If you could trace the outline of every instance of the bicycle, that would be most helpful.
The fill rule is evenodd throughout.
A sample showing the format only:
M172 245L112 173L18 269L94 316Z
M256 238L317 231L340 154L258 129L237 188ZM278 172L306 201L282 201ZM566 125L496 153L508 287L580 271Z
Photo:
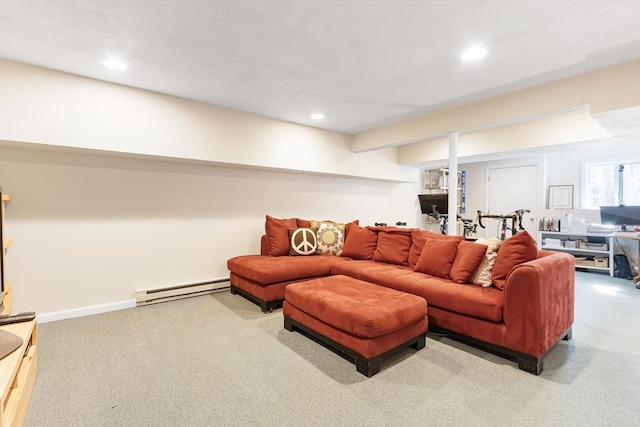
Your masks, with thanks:
M439 222L441 234L446 235L448 234L448 214L440 214L437 209L438 205L431 205L432 211L429 215ZM459 215L456 215L456 219L462 221L463 225L463 234L465 238L471 235L476 233L477 225L473 223L473 220L469 219L463 218Z
M530 213L530 209L519 209L508 214L502 215L496 215L486 214L478 210L477 213L477 217L478 223L483 229L487 227L482 222L482 218L494 219L498 219L498 229L499 227L498 237L502 240L506 239L507 230L511 228L512 236L525 229L521 223L525 213ZM511 219L511 227L508 226L507 221Z

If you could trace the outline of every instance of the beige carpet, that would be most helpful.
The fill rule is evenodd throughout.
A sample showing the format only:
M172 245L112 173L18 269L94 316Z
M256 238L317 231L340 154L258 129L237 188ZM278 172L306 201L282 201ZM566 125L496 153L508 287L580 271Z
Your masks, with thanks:
M356 372L354 365L302 335L284 330L281 310L267 315L240 296L224 293L39 325L39 372L26 420L26 427L87 426L400 426L640 426L640 293L631 282L595 273L577 273L577 316L572 341L562 342L545 358L543 375L535 376L519 370L513 362L444 338L428 337L425 350L406 350L369 379Z

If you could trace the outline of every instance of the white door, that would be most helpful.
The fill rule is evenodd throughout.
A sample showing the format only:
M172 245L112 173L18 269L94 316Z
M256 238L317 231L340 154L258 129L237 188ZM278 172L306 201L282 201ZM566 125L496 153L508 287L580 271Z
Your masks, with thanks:
M528 209L531 213L525 213L522 223L524 227L533 237L537 239L537 202L539 198L538 190L539 186L538 165L521 166L494 168L489 168L487 176L487 213L494 215L504 215L509 214L519 209ZM483 219L486 237L499 237L500 232L498 220ZM507 237L511 236L511 230L507 230ZM511 227L511 220L507 224Z

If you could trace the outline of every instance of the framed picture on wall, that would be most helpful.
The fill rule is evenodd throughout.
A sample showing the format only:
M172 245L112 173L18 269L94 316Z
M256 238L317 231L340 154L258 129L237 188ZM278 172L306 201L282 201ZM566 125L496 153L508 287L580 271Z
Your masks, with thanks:
M573 185L553 185L549 186L548 201L548 209L573 209Z

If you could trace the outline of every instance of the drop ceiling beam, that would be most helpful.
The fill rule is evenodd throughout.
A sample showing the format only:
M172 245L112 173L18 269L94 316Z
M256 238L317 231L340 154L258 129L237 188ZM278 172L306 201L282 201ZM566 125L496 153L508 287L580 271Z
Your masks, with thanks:
M561 111L568 111L587 106L592 114L632 107L640 105L640 60L635 60L626 63L540 85L410 119L356 134L351 142L351 147L354 152L370 151L392 146L412 144L436 137L446 137L451 132L464 132L509 123L521 122L530 118Z

